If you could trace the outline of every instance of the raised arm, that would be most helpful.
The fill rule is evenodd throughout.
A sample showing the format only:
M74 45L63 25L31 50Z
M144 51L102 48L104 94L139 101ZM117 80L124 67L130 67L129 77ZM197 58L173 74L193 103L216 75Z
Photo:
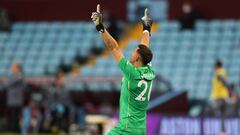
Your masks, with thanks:
M105 29L103 33L101 33L101 35L106 45L111 51L113 55L116 62L118 63L124 56L121 50L118 45L118 44L114 38L110 35L106 29Z
M148 48L150 45L150 35L152 23L152 21L149 17L149 12L147 8L146 7L144 14L145 15L141 18L143 27L143 33L140 40L140 44L146 45Z
M96 25L96 29L98 30L102 37L102 38L106 45L111 51L113 55L116 62L118 62L124 57L122 52L118 45L118 43L116 41L108 32L104 27L102 23L102 14L100 12L100 6L98 3L97 7L97 11L92 13L92 17L91 15L92 20L95 24Z
M144 30L141 37L140 42L140 44L144 45L148 47L150 46L150 35L149 31L145 30Z

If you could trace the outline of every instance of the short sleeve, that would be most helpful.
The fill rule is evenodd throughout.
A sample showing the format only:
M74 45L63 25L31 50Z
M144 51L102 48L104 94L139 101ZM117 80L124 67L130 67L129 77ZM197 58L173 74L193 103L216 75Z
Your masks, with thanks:
M135 68L126 58L122 58L119 62L118 64L119 68L123 71L124 75L126 75L128 78L132 77L135 71Z

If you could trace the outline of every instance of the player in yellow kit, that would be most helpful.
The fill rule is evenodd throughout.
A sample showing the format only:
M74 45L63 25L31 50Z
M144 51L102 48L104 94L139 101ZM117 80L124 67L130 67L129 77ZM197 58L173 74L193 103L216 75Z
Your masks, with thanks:
M118 46L118 44L114 38L110 35L104 27L102 23L102 15L100 12L100 5L97 6L97 11L92 13L92 19L95 24L97 29L101 35L106 45L111 51L113 55L115 60L118 64L119 68L122 70L123 74L121 89L120 100L120 119L118 123L111 131L106 134L109 135L146 135L146 113L152 87L152 82L155 77L153 70L150 64L152 57L152 52L149 47L150 33L152 22L148 15L148 10L146 9L143 18L142 16L143 32L140 43L135 49L131 57L130 61L125 58L124 57L122 52Z
M226 102L229 97L229 91L230 89L227 80L227 74L220 61L216 61L215 66L215 70L214 75L212 79L212 87L211 98L213 102L213 105L214 115L219 116L224 115L226 110Z

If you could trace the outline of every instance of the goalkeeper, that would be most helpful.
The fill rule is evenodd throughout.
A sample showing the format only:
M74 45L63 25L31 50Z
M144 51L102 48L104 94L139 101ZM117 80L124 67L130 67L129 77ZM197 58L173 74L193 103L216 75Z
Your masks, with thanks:
M152 87L152 82L155 77L153 70L150 64L153 56L151 51L149 47L150 34L151 30L152 22L148 15L148 11L149 10L145 9L145 13L142 18L143 30L142 36L140 40L140 44L136 47L132 54L130 61L125 58L115 39L112 37L104 27L102 23L102 15L100 12L100 5L97 5L97 11L92 13L91 17L96 26L96 28L99 32L107 47L110 49L112 54L120 69L122 70L123 74L121 89L120 96L120 119L118 123L112 130L107 133L107 135L146 135L146 113Z

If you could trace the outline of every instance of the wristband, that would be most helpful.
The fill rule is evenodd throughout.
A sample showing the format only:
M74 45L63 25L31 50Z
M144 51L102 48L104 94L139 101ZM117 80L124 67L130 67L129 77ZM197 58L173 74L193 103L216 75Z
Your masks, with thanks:
M101 23L97 25L96 26L97 31L99 31L99 33L104 33L104 29L105 29L102 23Z
M143 31L147 30L150 34L151 32L151 26L147 25L143 25Z
M145 33L151 33L147 30L143 30L143 33L147 32Z

